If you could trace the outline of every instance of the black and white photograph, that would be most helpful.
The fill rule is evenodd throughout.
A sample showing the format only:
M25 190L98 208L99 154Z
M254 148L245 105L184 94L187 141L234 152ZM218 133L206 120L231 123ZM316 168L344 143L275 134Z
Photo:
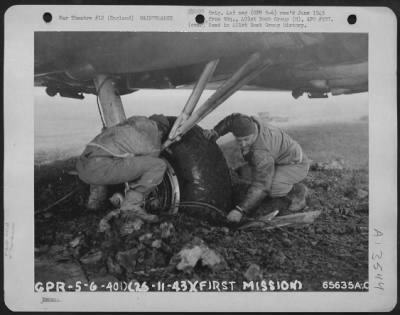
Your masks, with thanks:
M367 29L364 18L375 13L345 15L346 28L333 28L341 11L314 9L188 9L191 21L186 29L128 28L129 23L167 23L178 18L167 10L145 15L114 10L106 16L85 7L85 11L41 10L41 25L24 30L30 37L13 37L10 46L20 48L25 38L29 52L12 54L19 49L6 50L6 60L20 68L21 75L6 63L5 79L31 85L26 92L17 92L15 109L10 106L11 84L6 86L6 118L5 249L6 269L24 265L22 273L32 275L19 284L29 289L40 310L191 310L191 304L196 295L211 294L207 310L233 310L227 304L249 297L248 301L275 300L274 310L295 309L312 310L311 300L300 302L304 293L322 293L319 310L329 296L354 297L350 304L369 296L379 296L381 305L391 305L392 287L395 222L396 156L392 121L382 117L395 117L394 74L386 71L393 50L387 45L386 58L377 72L377 45L383 57L383 39ZM115 309L110 304L114 296L125 302ZM252 302L252 309L263 310L267 303ZM28 214L19 221L15 212L18 207ZM25 129L16 131L18 115ZM388 12L376 10L377 18L382 19ZM345 304L337 303L332 309L345 309ZM22 257L22 238L27 255ZM328 27L315 27L318 21ZM83 27L92 24L108 27ZM148 8L138 12L153 12Z
M35 40L35 290L44 290L43 284L53 280L65 282L66 290L76 291L75 282L94 283L105 291L122 290L133 281L139 290L145 282L150 290L188 291L192 282L195 289L205 291L289 291L322 291L336 282L352 291L368 291L368 34L318 33L154 33L86 32L36 32Z

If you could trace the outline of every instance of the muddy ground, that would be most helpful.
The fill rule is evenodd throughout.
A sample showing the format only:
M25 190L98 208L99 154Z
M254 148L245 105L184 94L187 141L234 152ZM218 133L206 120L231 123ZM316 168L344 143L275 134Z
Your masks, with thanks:
M35 282L60 281L66 283L66 290L102 290L106 291L127 290L125 282L136 281L141 284L146 281L150 290L185 290L183 286L167 287L176 280L203 281L235 281L234 291L244 290L243 281L275 280L275 290L278 282L299 280L302 284L301 289L307 291L322 291L324 281L363 283L368 280L368 173L367 162L360 166L349 162L353 159L360 161L354 154L348 160L344 154L328 159L326 151L322 158L309 150L308 154L314 161L308 177L305 182L310 192L305 211L321 210L322 214L310 225L299 227L285 227L268 231L262 230L240 230L232 226L212 226L207 222L192 218L181 212L174 217L163 216L158 224L146 224L138 230L123 236L116 230L104 233L98 231L98 222L108 211L94 212L84 209L89 187L78 180L76 175L68 174L75 169L75 158L35 166L35 211L41 211L73 190L71 195L48 211L35 216ZM178 271L179 258L177 254L189 243L202 244L222 260L204 267L200 262L193 268ZM278 209L281 215L287 214L288 200L282 199L267 199L254 215L256 216ZM229 144L223 147L225 153L229 152L228 164L233 167L232 156L236 149ZM236 199L245 192L243 183L234 185ZM166 223L173 227L166 233ZM358 152L364 157L369 155L364 152ZM354 143L354 139L348 139L348 143ZM157 283L163 283L164 287L159 287ZM342 126L336 130L344 131ZM332 130L326 130L333 136Z

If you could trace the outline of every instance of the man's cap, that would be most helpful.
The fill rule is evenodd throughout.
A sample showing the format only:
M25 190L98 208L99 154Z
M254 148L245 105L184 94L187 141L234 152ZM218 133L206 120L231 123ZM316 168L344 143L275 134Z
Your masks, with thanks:
M168 118L166 116L158 114L155 114L151 116L148 118L154 121L161 127L165 130L163 131L168 131L170 127L170 124Z
M250 117L243 115L237 115L233 120L231 126L231 131L234 135L236 137L245 137L255 133L256 131L256 126L254 122Z

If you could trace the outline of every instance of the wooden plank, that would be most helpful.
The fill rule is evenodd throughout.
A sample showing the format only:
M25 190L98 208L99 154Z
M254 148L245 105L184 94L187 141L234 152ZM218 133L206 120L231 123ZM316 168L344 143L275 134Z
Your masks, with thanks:
M256 228L260 228L266 230L270 230L272 229L290 225L299 225L312 224L315 220L322 212L321 210L315 210L317 211L312 211L292 214L284 216L272 217L271 218L271 214L252 220L251 222L240 227L240 229Z

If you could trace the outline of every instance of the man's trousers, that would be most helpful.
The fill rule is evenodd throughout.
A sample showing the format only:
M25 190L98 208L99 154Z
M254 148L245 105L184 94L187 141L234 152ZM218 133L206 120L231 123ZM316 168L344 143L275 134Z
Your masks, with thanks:
M150 191L162 182L167 166L165 161L161 158L148 156L136 156L123 158L110 156L94 156L88 147L81 156L77 163L77 168L78 174L81 180L88 184L101 185L106 185L119 184L129 182L131 188L137 191L145 194Z

